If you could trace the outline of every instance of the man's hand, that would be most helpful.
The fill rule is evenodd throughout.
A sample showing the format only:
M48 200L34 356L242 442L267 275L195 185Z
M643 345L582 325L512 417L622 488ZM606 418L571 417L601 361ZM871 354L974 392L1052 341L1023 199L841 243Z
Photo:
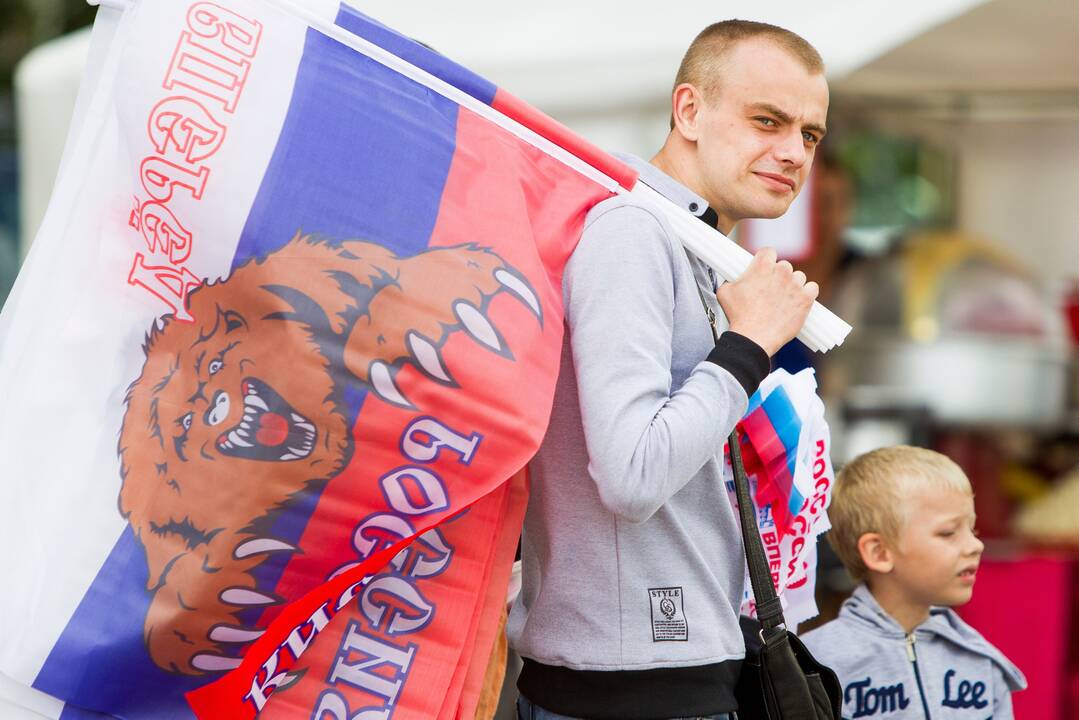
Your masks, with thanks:
M744 274L735 281L722 284L717 293L717 298L729 322L730 330L744 336L760 345L770 357L799 332L819 291L817 283L807 282L804 272L794 270L788 261L777 261L776 250L769 248L758 251Z

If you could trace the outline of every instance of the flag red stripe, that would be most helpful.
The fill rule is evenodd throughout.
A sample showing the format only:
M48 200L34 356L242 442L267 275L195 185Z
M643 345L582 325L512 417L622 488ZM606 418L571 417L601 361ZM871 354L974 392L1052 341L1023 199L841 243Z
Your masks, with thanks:
M564 125L546 115L527 103L500 88L490 106L558 145L614 180L626 190L631 190L637 181L638 173L628 165L620 161L574 132Z

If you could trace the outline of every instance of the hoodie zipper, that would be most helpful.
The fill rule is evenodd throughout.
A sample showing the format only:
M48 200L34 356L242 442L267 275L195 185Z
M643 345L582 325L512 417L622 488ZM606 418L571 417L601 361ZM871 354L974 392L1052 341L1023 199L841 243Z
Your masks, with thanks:
M915 634L912 632L906 636L908 658L912 665L926 720L931 720L927 701L921 679L918 664L915 648Z

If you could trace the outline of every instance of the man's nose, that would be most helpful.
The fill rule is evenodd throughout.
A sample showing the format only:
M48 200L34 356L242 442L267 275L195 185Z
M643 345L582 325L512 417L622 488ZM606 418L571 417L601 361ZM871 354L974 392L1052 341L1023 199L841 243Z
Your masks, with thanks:
M777 160L784 165L799 168L803 166L808 157L804 140L800 130L794 128L777 139L777 144L774 150Z

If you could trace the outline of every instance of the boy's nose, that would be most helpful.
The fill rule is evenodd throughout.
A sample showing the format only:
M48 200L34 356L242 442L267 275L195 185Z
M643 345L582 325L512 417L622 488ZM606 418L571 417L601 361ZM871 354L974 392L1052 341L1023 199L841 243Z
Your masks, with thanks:
M980 555L983 551L985 546L983 541L976 535L971 535L972 540L970 552L972 554L978 554Z

